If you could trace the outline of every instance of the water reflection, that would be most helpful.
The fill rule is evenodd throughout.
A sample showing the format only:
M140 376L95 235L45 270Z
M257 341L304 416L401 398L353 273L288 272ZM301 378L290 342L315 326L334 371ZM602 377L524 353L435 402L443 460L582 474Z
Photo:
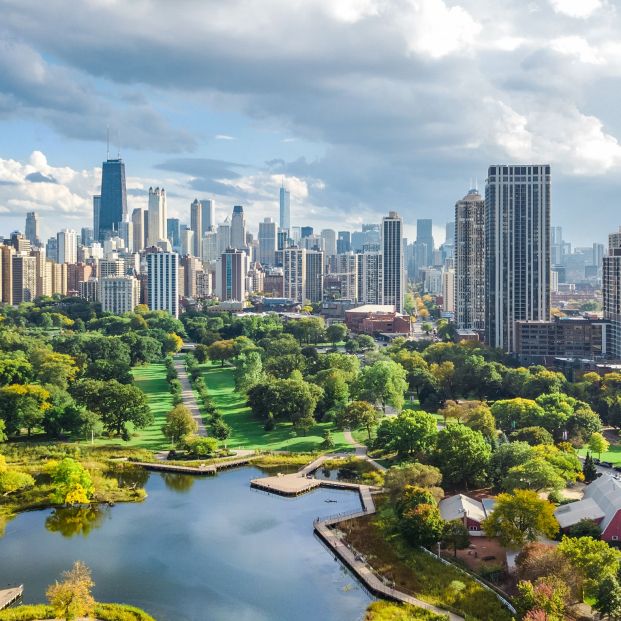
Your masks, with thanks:
M90 506L58 508L53 511L45 520L45 528L52 532L58 532L64 537L72 537L79 535L86 537L95 529L101 526L104 519L109 513L109 508L98 505L88 505Z
M162 477L167 488L174 491L182 493L187 492L191 489L194 484L196 479L194 477L182 474L166 472L167 473L162 473Z

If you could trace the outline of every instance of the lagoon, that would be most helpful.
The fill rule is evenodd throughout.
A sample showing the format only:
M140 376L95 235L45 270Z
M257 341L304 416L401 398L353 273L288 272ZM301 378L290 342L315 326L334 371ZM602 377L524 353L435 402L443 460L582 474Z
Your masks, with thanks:
M360 621L371 598L313 534L312 522L316 518L361 508L357 493L321 488L298 498L285 498L250 489L249 481L262 475L258 468L245 468L223 472L211 478L145 473L147 498L143 503L118 505L97 510L44 510L20 514L7 525L5 536L0 539L0 585L19 582L25 585L25 603L44 602L45 588L76 560L82 560L91 568L96 585L93 593L98 600L121 602L141 607L161 621Z

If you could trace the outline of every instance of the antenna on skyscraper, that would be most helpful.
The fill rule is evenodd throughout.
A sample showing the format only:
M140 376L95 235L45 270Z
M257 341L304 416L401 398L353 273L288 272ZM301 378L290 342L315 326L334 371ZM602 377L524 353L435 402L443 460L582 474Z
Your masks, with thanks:
M475 177L475 190L479 191L478 190L478 177Z
M107 161L109 158L109 152L110 134L110 129L108 124L107 127L107 140L106 157Z
M121 130L117 129L117 159L120 159L120 131Z

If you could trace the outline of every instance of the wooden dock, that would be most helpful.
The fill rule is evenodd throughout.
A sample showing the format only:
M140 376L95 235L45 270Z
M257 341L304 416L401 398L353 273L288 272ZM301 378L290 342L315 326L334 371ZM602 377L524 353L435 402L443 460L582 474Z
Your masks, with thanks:
M202 464L196 467L184 466L178 463L160 462L128 462L150 471L167 472L200 476L214 476L218 471L250 464L254 456L248 456L242 458L232 459L214 463L208 463Z
M14 604L19 601L22 597L23 593L23 585L18 585L18 586L0 590L0 611Z

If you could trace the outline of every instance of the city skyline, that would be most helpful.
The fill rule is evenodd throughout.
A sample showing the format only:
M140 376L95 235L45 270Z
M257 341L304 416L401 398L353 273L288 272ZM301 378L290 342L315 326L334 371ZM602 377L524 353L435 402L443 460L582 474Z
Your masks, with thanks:
M386 210L395 209L403 216L406 237L414 238L414 220L429 218L440 224L450 220L454 202L468 191L477 177L482 188L488 164L549 162L555 170L553 223L565 226L565 237L577 245L606 242L607 228L602 220L613 213L619 191L620 131L613 107L619 18L612 3L596 0L536 0L523 10L515 2L491 3L481 0L464 0L460 5L437 0L353 3L342 1L309 3L302 12L295 4L272 1L265 12L234 2L218 7L218 20L208 19L209 6L192 2L192 22L163 3L153 2L127 7L117 3L89 4L74 12L68 2L51 2L43 8L34 2L3 3L3 53L0 90L11 103L0 115L3 144L0 154L0 222L7 231L16 228L27 211L39 211L43 235L50 236L50 216L63 228L78 228L92 208L91 197L100 184L100 163L104 159L109 126L111 159L121 155L127 166L128 211L147 204L149 186L167 188L170 216L181 218L193 198L212 198L221 206L243 205L250 228L269 216L278 221L278 191L284 176L291 194L292 222L306 215L318 229L379 221ZM605 218L580 221L581 211L595 204ZM163 22L172 31L184 31L184 39L157 36ZM111 36L103 40L92 30L104 24ZM254 17L263 24L259 32L250 26ZM63 36L50 38L44 24ZM139 32L141 45L134 45L133 27ZM262 49L260 61L249 52ZM440 225L433 231L441 242ZM320 31L322 48L315 45Z

